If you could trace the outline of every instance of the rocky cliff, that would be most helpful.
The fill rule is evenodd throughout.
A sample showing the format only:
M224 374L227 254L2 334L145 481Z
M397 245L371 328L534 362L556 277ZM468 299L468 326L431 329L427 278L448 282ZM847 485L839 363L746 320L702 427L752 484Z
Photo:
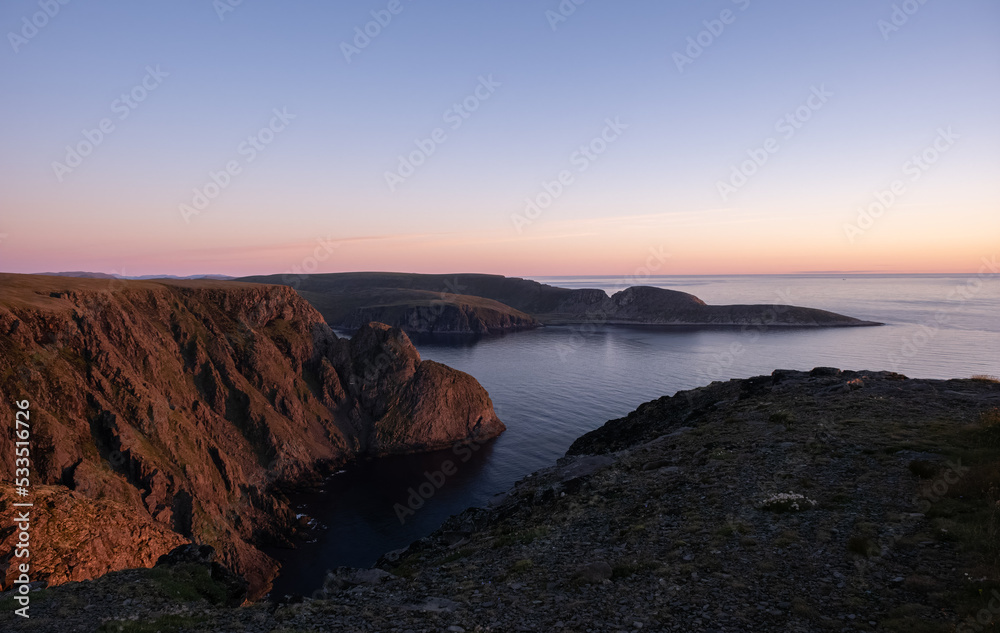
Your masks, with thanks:
M484 389L472 377L436 363L423 361L404 333L383 324L366 325L349 341L335 336L317 311L288 287L213 281L118 281L0 274L0 417L13 421L15 401L30 401L33 513L37 545L31 550L32 579L57 583L94 577L110 570L146 566L184 541L213 545L222 562L248 579L251 597L265 592L278 566L256 547L265 542L282 542L294 520L280 487L309 481L358 454L378 455L446 447L456 441L494 437L504 430ZM0 577L7 588L14 578L12 517L15 498L12 433L0 436Z
M375 569L335 569L311 597L285 604L259 603L239 610L221 606L223 591L194 582L183 603L164 594L165 579L177 578L183 567L127 572L38 592L31 630L90 631L106 619L108 629L138 617L150 631L172 625L187 631L552 631L562 633L589 631L927 631L994 631L1000 620L1000 384L995 379L921 380L887 372L817 368L809 372L778 370L769 375L717 383L654 400L580 438L557 464L526 477L487 507L468 509L404 550L388 553ZM67 618L65 605L93 605ZM0 608L0 628L15 619Z

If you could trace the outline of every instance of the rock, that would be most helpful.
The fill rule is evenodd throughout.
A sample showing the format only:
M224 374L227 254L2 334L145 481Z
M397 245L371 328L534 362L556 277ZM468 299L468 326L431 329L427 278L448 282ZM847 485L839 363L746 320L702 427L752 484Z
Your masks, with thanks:
M670 466L671 462L668 460L663 459L659 460L654 460L643 464L642 469L644 471L656 469L665 467Z
M372 586L377 585L394 577L391 573L376 568L362 569L347 568L341 567L328 573L324 586L326 589L342 589L353 586L363 585Z
M403 606L401 609L428 612L453 612L459 607L459 603L448 599L437 597L430 597L420 604Z
M222 604L229 606L241 606L247 599L249 584L246 580L232 572L231 570L215 561L216 557L214 548L207 545L185 544L160 557L156 563L156 567L168 567L191 564L204 566L209 569L211 579L224 590L225 597Z
M834 385L819 392L824 395L834 395L848 393L852 390L849 385L845 383L842 384Z
M614 463L614 459L605 455L590 455L588 456L574 457L568 458L568 462L557 469L555 476L557 482L564 483L569 482L573 480L591 475L600 469Z
M584 565L576 570L575 577L587 583L598 583L611 578L613 574L612 567L605 561L595 561Z
M32 601L32 625L39 630L109 630L193 615L182 627L193 632L299 630L443 631L451 627L483 631L641 630L670 631L800 631L876 628L896 617L901 627L955 630L968 616L954 599L992 583L981 557L990 544L984 531L947 540L926 540L937 526L920 510L923 485L907 467L912 458L946 456L981 432L967 423L992 406L997 387L968 381L904 381L882 372L849 372L826 378L788 370L775 385L774 376L723 382L647 403L588 440L607 465L590 471L588 456L572 456L520 480L494 508L468 508L384 563L397 577L375 574L363 582L292 604L264 603L235 608L171 601L163 590L161 570L116 572L95 580L45 589L44 599ZM821 501L811 512L762 516L758 504L773 492L807 494ZM865 397L815 398L831 382L845 383L864 374ZM788 429L742 422L765 419L774 410L790 411L799 422ZM659 459L686 465L679 477L661 476L670 467L642 470L642 465ZM956 384L977 396L966 406L940 394ZM948 503L989 512L988 499L955 496ZM690 458L705 448L728 455L696 465ZM171 556L177 560L210 558L193 545ZM589 471L583 485L566 493L563 478ZM864 557L851 550L866 539L882 550ZM941 455L896 450L906 445L934 447ZM531 502L561 487L565 489L541 508ZM976 448L996 462L998 447L985 442ZM0 613L0 630L14 629L12 612ZM334 575L348 579L361 570L344 569ZM683 424L692 430L661 441ZM836 437L816 440L823 428ZM193 563L180 562L178 574Z
M250 585L248 581L233 572L228 568L214 561L211 565L211 579L223 587L225 591L225 599L224 604L227 606L239 606L245 603L249 598Z
M487 393L471 376L421 358L403 332L378 323L364 326L350 341L337 338L316 310L289 287L216 281L128 281L0 274L0 331L7 332L0 361L0 389L6 393L32 392L34 491L52 503L36 506L33 525L53 532L52 538L39 538L33 553L33 578L54 584L95 577L113 570L148 566L180 545L193 541L213 547L218 562L249 580L251 598L265 594L279 566L257 546L264 542L287 542L296 519L276 486L318 482L323 472L360 454L408 453L449 446L457 442L485 442L504 431ZM17 575L6 554L0 556L0 589L9 588ZM0 520L13 509L14 490L0 481ZM0 452L0 472L14 472L13 451ZM0 533L0 552L13 552L12 531ZM0 416L13 420L12 400L0 400Z
M33 506L31 520L32 556L32 579L39 583L52 585L98 577L118 569L134 567L151 567L163 555L188 542L186 538L151 518L141 505L106 498L94 499L60 485L33 485L31 489ZM25 501L15 493L14 487L0 481L0 525L11 526L9 530L0 531L0 584L4 589L12 587L18 568L14 545L17 534L12 521L21 509L13 504Z
M399 561L402 556L410 549L406 547L390 551L385 553L380 560L378 564L393 564Z
M184 563L192 563L206 565L210 565L215 559L215 549L208 545L184 544L159 557L156 562L156 566L165 565L174 565Z
M810 376L819 377L833 377L838 376L842 373L840 369L831 367L817 367L809 372Z

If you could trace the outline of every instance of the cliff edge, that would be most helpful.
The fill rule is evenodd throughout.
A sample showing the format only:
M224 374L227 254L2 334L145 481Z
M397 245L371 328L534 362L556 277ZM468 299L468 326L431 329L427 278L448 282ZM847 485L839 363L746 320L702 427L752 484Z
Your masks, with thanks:
M504 430L487 393L471 376L421 358L403 331L381 324L365 324L350 341L335 336L318 312L288 287L212 281L123 281L1 274L0 283L0 361L0 417L15 420L14 401L29 401L33 519L32 580L53 584L96 577L113 570L150 565L180 544L192 542L214 546L221 562L249 580L251 598L265 593L278 565L257 548L261 543L284 543L295 521L281 488L318 480L326 471L361 454L379 455L441 448L462 441L494 437ZM15 497L13 434L0 436L0 525L12 526ZM17 575L13 557L16 530L0 531L0 581L8 589Z
M817 368L811 371L775 370L771 375L721 382L659 398L579 438L557 464L526 477L485 507L468 509L404 550L388 553L373 570L332 569L324 586L302 601L231 609L191 597L179 617L175 602L164 599L162 576L146 571L43 590L38 627L62 625L56 605L84 602L95 606L81 617L127 624L130 615L150 624L174 623L189 631L403 631L760 631L986 631L1000 622L1000 384L994 379L923 380L888 372Z

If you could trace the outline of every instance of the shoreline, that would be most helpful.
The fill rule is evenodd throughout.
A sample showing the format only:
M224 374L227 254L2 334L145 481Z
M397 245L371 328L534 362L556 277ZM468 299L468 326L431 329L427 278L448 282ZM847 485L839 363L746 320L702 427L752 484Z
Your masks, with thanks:
M622 603L648 628L694 623L703 601L724 590L730 605L748 604L745 609L712 613L718 629L769 631L823 627L860 612L859 625L911 626L924 621L957 624L983 606L961 595L962 570L979 578L987 599L1000 584L999 568L1000 552L966 542L961 521L981 521L978 480L1000 475L1000 384L993 379L911 379L896 373L815 368L811 371L776 370L769 375L718 382L653 400L577 439L563 459L524 478L486 508L470 508L450 518L432 534L384 557L370 570L333 569L321 595L286 604L260 602L235 610L201 603L187 630L212 630L213 622L258 622L272 626L369 627L481 627L485 631L509 630L517 622L612 622ZM114 619L123 613L113 577L44 590L90 596ZM959 503L975 511L966 518L948 518L935 510ZM772 510L768 504L784 503L776 493L799 495L801 507ZM899 606L932 603L900 616ZM117 572L143 578L149 571Z

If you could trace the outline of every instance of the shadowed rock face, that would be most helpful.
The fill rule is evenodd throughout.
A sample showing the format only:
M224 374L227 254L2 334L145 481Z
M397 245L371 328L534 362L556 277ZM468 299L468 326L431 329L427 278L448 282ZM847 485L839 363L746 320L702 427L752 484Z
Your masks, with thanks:
M646 320L657 320L666 314L695 314L707 305L696 296L682 292L646 286L634 286L618 292L611 296L608 302L611 314L617 319Z
M461 295L443 295L429 291L397 289L359 289L348 293L327 294L320 292L303 291L299 293L319 310L330 323L345 329L354 329L372 321L394 325L409 333L460 334L487 334L538 327L540 323L533 317L500 302L480 297Z
M354 380L347 385L351 395L366 408L373 422L365 428L362 450L369 454L382 455L446 448L461 440L475 440L495 437L506 429L496 415L489 396L474 377L433 361L422 361L416 349L401 330L379 323L370 323L359 330L350 340L348 349Z
M188 541L213 545L221 562L249 580L251 598L265 592L278 566L256 547L262 543L285 542L295 518L279 488L317 480L328 470L360 454L381 455L443 447L458 441L494 437L504 430L486 391L470 376L421 358L403 331L380 324L364 325L350 341L335 336L317 311L287 287L209 281L165 282L75 279L0 274L0 389L9 396L0 401L0 417L14 420L14 401L30 401L33 515L38 541L32 545L32 579L57 583L94 577L110 570L151 565L161 555ZM14 451L10 434L0 435L0 521L9 527L14 511ZM0 579L8 588L16 575L12 557L15 532L0 532Z
M430 275L398 273L338 273L296 276L291 279L281 275L248 277L243 280L258 283L289 283L317 308L333 326L352 329L374 317L412 332L491 333L536 327L545 324L729 325L830 327L881 325L826 311L788 305L708 305L692 294L647 286L633 286L609 296L601 289L573 289L559 288L524 279L482 274Z

